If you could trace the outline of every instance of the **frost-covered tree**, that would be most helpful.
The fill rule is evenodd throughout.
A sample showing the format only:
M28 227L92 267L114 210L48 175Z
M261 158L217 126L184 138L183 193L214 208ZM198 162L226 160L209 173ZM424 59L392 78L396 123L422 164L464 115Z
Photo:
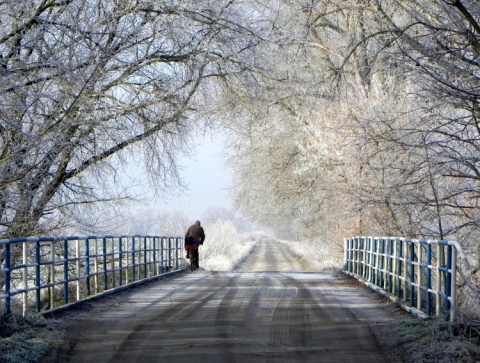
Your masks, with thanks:
M349 68L355 79L347 79L351 83L357 80L358 66L343 65L353 40L348 36L356 33L356 24L351 22L351 9L335 2L302 2L295 3L281 2L284 7L281 12L272 10L272 27L279 29L272 40L279 50L277 57L266 59L276 76L262 94L254 94L247 112L240 113L239 117L249 120L242 128L243 133L237 139L236 147L238 158L233 158L239 185L237 202L248 214L262 223L289 231L291 236L330 239L326 234L339 234L348 225L353 223L347 213L348 201L346 194L345 151L342 147L346 142L343 130L348 110L339 102L335 103L338 95L349 89L340 83L338 78L340 70Z
M9 0L0 3L0 216L0 236L7 237L51 233L58 227L75 220L81 223L90 222L98 215L98 205L129 197L129 193L119 184L128 171L125 167L127 156L145 167L152 184L161 194L177 182L176 155L187 147L188 135L198 121L206 120L219 88L255 69L255 59L251 54L260 39L246 20L249 15L241 3L231 1L75 0L37 0L19 1Z
M252 216L264 222L285 221L312 235L338 230L337 239L346 232L466 239L476 234L478 222L477 116L479 5L473 1L351 1L274 2L271 25L279 31L274 36L275 43L282 51L275 59L276 84L269 84L267 95L254 93L248 106L237 112L238 118L247 119L236 146L243 163L234 160L239 185L237 202Z
M366 105L357 119L364 135L365 147L370 150L370 166L375 163L375 169L387 177L388 183L383 187L379 184L373 187L385 195L394 196L389 203L396 225L409 235L439 238L471 238L471 234L478 226L477 202L478 198L478 122L478 51L480 6L474 1L441 1L414 1L371 2L373 24L381 24L380 28L371 28L362 43L374 50L370 68L375 83L370 87L378 93L368 95Z

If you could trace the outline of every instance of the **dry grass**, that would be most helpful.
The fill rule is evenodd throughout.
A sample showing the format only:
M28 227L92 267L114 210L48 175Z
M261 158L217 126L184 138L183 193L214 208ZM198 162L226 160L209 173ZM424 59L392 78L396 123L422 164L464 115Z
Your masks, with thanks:
M0 321L0 362L5 363L25 363L29 362L33 363L40 362L42 358L49 350L52 345L63 336L63 326L61 322L52 319L48 320L36 315L26 317L12 316L8 318L2 317Z
M476 363L480 361L480 344L479 336L471 333L471 329L467 325L463 324L450 325L441 318L433 319L416 319L405 321L400 321L398 324L401 338L399 343L407 354L408 358L408 362L417 363L449 363L453 362L466 363Z

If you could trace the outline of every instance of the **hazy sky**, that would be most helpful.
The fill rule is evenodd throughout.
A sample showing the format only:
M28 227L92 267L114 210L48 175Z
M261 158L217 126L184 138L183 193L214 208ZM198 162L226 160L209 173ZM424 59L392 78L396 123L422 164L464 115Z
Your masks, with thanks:
M192 221L197 219L201 219L205 211L209 207L222 207L232 209L228 190L232 187L232 182L230 174L226 167L222 156L225 140L222 136L217 135L213 136L208 135L197 139L196 154L189 158L183 158L179 161L182 167L181 176L188 185L189 189L178 197L172 197L165 202L158 202L159 207L163 209L176 209L185 211Z

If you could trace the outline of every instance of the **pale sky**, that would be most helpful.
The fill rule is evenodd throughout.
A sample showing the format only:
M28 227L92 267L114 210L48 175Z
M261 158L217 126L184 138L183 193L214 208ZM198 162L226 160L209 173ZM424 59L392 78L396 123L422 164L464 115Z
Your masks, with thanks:
M220 207L231 209L229 193L232 183L230 174L226 167L222 156L225 140L222 136L216 135L212 137L208 135L204 137L199 137L196 146L196 154L189 158L182 158L179 162L182 168L181 175L189 189L184 192L180 197L169 197L167 201L161 201L157 203L163 209L175 209L184 211L192 221L202 218L205 211L208 207Z

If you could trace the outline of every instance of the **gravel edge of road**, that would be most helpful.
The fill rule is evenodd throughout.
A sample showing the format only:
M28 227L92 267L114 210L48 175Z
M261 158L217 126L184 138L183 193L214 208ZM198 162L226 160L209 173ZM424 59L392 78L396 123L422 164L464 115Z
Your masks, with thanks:
M390 345L393 354L394 350L398 356L403 357L404 362L413 363L424 363L428 362L443 363L480 363L480 339L469 339L461 334L455 333L455 325L450 326L443 317L434 317L425 319L413 316L402 308L387 298L377 293L352 276L339 271L338 274L350 284L366 291L374 298L383 304L383 308L393 319L395 324L388 326L377 325L374 321L371 329L380 345Z
M397 321L410 321L416 319L387 298L377 293L363 284L363 283L340 270L334 273L336 278L344 281L346 285L358 288L370 296L373 300L378 302L382 310L381 315L387 315L396 324L392 324L374 316L367 317L370 330L375 338L379 347L386 356L389 357L389 362L399 358L404 362L411 362L408 352L399 342L401 341L401 331L396 323Z

